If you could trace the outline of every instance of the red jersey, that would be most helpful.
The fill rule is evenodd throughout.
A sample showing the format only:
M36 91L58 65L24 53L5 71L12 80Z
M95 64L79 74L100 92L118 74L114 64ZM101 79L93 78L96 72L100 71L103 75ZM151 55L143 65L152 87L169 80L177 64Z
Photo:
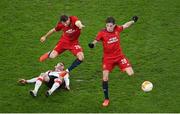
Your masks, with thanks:
M69 43L77 43L78 41L78 39L80 35L81 31L75 24L75 22L79 19L75 16L71 16L69 17L70 19L70 25L67 27L66 27L60 22L56 25L55 30L58 31L62 30L63 32L63 34L61 36L60 42L61 41Z
M123 54L122 51L120 44L120 33L123 29L123 27L121 26L115 26L114 30L113 32L109 32L105 29L101 30L96 37L96 40L99 41L101 40L103 42L104 58L113 58L111 59L121 56Z

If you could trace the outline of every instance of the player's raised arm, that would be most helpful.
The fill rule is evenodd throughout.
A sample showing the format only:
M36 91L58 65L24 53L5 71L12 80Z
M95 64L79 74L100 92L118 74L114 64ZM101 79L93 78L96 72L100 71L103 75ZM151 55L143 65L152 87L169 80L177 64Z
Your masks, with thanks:
M94 48L95 44L99 41L95 40L94 41L88 44L89 48Z
M123 28L124 29L125 29L129 27L135 23L136 21L137 23L138 17L139 16L133 16L131 21L127 22L123 25L122 24Z
M55 28L54 28L50 30L45 34L45 35L40 38L40 41L43 42L50 36L55 32L56 32Z
M75 23L75 24L79 29L83 29L81 28L85 27L80 20L77 20Z

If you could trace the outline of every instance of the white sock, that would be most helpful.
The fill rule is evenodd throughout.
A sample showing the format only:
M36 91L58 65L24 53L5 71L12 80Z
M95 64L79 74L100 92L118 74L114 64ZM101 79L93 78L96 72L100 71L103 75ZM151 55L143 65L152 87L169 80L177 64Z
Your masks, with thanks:
M41 80L37 80L35 84L35 88L34 89L35 94L37 94L38 90L40 87L42 83L42 81Z
M25 81L28 83L32 83L36 82L37 78L38 77L34 78L31 79Z
M55 82L52 87L49 91L50 95L61 85L57 82Z

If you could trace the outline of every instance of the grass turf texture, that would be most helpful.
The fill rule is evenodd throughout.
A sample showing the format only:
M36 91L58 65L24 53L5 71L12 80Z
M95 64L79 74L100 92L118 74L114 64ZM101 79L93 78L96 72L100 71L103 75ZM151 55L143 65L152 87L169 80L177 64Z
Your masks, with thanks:
M0 90L0 112L180 112L180 83L179 79L180 69L180 44L179 40L180 20L179 12L180 2L177 0L115 0L108 1L104 0L69 0L65 1L59 0L55 0L51 1L47 0L13 0L9 1L5 0L1 0L0 5L1 9L0 14L0 46L1 50L0 59L0 81L1 85ZM49 60L43 63L38 62L39 56L54 47L59 38L60 33L55 34L42 45L38 39L43 35L51 28L55 26L61 13L78 16L86 26L83 31L80 37L80 43L84 49L85 57L85 62L71 72L71 92L63 90L57 91L54 95L47 98L43 95L47 88L44 86L41 87L37 98L33 98L29 95L28 91L34 87L34 85L18 86L16 82L19 78L31 78L38 75L42 72L52 68L57 62L61 61L65 62L67 68L75 58L68 52L63 53L61 56L53 60ZM122 32L121 37L121 43L123 51L132 63L135 73L135 77L130 77L120 72L117 67L113 71L110 75L109 88L111 102L109 107L105 108L101 106L103 99L103 95L101 87L101 67L102 47L100 43L93 51L86 46L95 36L98 31L104 27L106 16L114 16L118 24L122 24L128 21L134 14L140 17L138 22L132 27ZM140 88L141 84L144 80L150 80L154 85L154 90L148 93L144 93Z

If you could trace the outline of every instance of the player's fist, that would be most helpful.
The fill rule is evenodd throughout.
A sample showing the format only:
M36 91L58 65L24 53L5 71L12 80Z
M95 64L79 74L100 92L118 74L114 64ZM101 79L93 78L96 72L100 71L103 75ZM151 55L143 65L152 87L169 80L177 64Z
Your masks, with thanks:
M44 36L40 38L40 42L44 42L46 39L46 37Z
M138 18L138 16L133 16L132 19L134 22L137 22Z
M93 43L89 43L88 45L90 48L94 48L94 44Z
M79 26L79 29L81 29L85 27L86 26L83 25Z

